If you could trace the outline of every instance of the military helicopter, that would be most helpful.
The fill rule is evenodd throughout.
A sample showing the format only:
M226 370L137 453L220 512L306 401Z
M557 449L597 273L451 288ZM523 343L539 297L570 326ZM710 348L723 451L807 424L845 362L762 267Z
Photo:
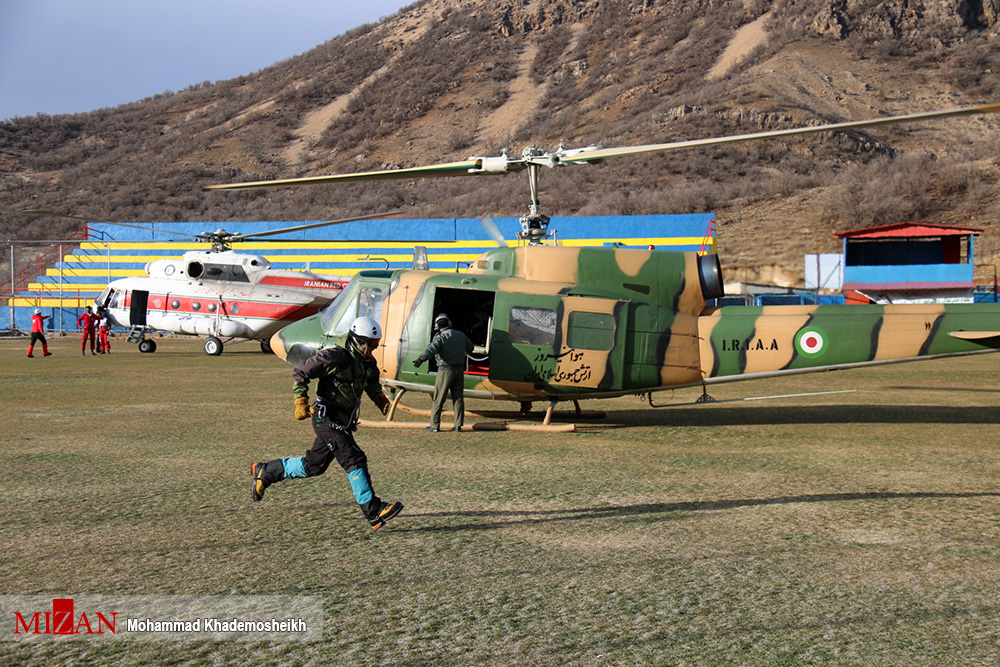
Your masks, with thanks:
M158 345L148 334L158 331L206 337L203 344L205 355L220 356L226 344L233 341L258 340L262 352L271 352L269 341L275 332L294 321L317 313L335 298L349 282L349 276L329 277L310 272L274 269L264 256L233 251L232 244L292 232L380 217L389 214L376 214L345 219L319 222L250 234L236 234L223 230L193 234L172 231L168 233L211 243L212 249L186 251L180 259L163 258L145 264L146 277L129 277L110 282L94 302L95 312L104 312L112 324L130 329L126 341L137 344L140 353L154 353ZM160 232L164 230L126 223L101 221L108 224ZM88 218L42 211L29 211L34 213L94 221Z
M485 253L462 275L413 270L361 271L328 308L279 330L270 341L275 354L296 365L347 332L355 316L370 316L382 323L384 337L375 352L384 384L398 390L389 419L405 391L433 392L435 367L416 368L413 361L430 341L435 314L446 313L476 344L465 374L465 389L468 396L518 401L525 413L534 401L549 401L543 425L548 425L558 401L577 401L734 381L990 351L1000 348L1000 306L968 304L710 307L707 302L723 294L722 270L716 254L640 249L545 246L549 218L539 212L538 168L597 162L611 157L1000 111L1000 104L995 104L742 135L622 148L591 147L546 152L530 147L519 156L475 157L459 162L392 170L213 186L209 189L242 189L403 178L528 172L531 201L521 224L518 247L503 246Z

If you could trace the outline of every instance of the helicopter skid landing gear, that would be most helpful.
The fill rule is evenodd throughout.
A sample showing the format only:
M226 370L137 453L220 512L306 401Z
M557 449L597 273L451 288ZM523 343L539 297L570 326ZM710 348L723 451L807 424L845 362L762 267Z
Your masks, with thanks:
M491 423L486 422L464 425L463 431L490 431L513 430L552 432L575 432L575 424L551 424L553 418L586 419L594 420L607 418L606 411L589 411L581 410L578 401L574 400L575 411L555 411L556 401L552 401L545 412L530 411L530 403L521 405L522 411L465 410L467 414L490 418L511 419L542 418L541 424ZM430 410L414 408L400 402L407 390L399 389L391 404L384 421L361 420L361 425L388 428L426 428L427 422L396 421L395 417L398 410L417 416L430 417ZM447 422L455 414L451 411L442 411L442 422Z

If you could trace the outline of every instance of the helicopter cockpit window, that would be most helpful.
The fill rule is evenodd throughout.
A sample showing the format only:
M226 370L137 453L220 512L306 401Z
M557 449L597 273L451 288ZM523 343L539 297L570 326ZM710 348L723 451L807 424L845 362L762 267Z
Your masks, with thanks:
M347 303L355 300L357 296L357 286L354 284L349 284L322 312L322 323L323 331L329 333L333 332L335 322L340 320L337 316L343 309Z
M381 316L385 293L383 288L375 286L362 286L359 298L358 317L369 317L377 321L381 321Z
M96 300L97 307L107 307L111 304L112 298L117 294L116 290L108 286L102 292ZM112 303L111 307L115 307Z
M328 335L333 335L347 333L350 329L352 323L358 317L369 317L380 322L386 291L386 287L371 285L363 285L359 288L343 292L324 312L323 320L324 328Z
M515 306L510 309L509 339L510 343L541 346L550 346L554 344L556 329L556 311L548 309Z

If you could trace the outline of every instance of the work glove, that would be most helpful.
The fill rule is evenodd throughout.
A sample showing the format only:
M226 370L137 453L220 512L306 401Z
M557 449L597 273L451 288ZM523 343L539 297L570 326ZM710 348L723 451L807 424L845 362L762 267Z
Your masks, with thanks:
M309 400L307 396L297 397L294 402L294 416L296 420L304 420L310 417L311 413L309 404Z
M383 395L377 396L374 400L377 406L381 411L383 415L389 414L388 413L391 403L387 397Z
M418 368L422 365L424 359L418 358L414 361L414 366Z

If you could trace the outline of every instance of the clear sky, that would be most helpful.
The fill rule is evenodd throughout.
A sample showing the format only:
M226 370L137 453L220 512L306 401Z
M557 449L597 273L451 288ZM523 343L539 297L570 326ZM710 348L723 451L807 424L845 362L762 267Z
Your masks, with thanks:
M0 0L0 120L43 113L51 115L81 112L137 101L167 91L177 91L205 81L212 82L249 74L306 51L357 26L389 16L415 0L103 0Z

